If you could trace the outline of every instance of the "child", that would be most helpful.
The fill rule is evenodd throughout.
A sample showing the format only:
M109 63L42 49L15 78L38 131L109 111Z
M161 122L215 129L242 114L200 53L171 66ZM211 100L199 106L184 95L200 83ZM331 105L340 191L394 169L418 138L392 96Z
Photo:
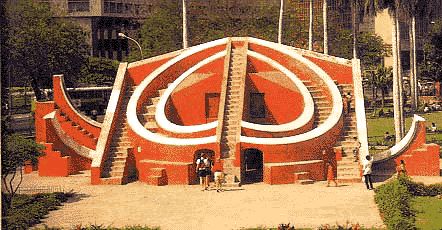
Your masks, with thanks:
M361 147L361 143L358 141L357 137L354 137L354 141L357 142L357 143L353 150L354 162L358 162L359 158L359 148Z
M216 170L214 174L214 178L216 187L216 190L217 192L224 191L222 187L222 183L224 183L224 173L220 170Z

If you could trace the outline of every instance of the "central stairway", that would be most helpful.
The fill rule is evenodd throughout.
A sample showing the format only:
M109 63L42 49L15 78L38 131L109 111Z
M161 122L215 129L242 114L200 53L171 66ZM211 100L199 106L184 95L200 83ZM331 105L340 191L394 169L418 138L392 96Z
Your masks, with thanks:
M356 121L356 114L354 110L355 106L354 97L352 97L351 105L351 109L350 113L344 115L343 132L340 139L336 143L335 147L341 148L342 156L342 160L337 161L337 178L340 183L354 183L361 182L360 168L359 164L359 160L355 162L355 158L353 155L353 151L356 147L358 145ZM339 84L338 87L340 88L341 94L344 98L349 92L353 96L353 86L350 84Z
M236 155L237 151L237 146L241 132L241 127L240 125L242 118L244 100L245 80L247 65L247 43L245 42L240 45L232 46L229 64L226 93L225 98L224 115L222 120L221 135L221 157L224 161L223 166L224 173L226 174L226 185L239 185L240 175L240 167L233 166L236 158L240 157Z
M129 182L133 176L134 172L124 172L128 170L127 163L128 153L128 149L131 148L131 143L130 139L128 135L128 125L126 116L124 115L121 120L117 121L115 128L115 132L112 138L109 150L108 157L104 163L103 168L102 175L101 175L103 184L124 184ZM124 97L122 100L122 106L119 113L122 114L126 114L127 106L126 106L134 90L133 88L127 87Z

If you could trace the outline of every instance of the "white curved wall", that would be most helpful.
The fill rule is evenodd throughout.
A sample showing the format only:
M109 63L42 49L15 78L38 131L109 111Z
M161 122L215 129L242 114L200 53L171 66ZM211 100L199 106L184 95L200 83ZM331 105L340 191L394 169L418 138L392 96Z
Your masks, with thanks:
M284 45L273 43L254 38L249 38L249 42L271 48L299 61L315 72L326 84L331 93L333 104L332 110L327 120L316 128L305 133L292 136L275 138L262 138L241 136L239 141L247 143L272 145L273 144L287 144L296 143L316 138L324 134L335 126L339 121L342 115L342 99L339 90L330 77L320 68L312 62ZM228 39L222 39L190 48L161 66L154 71L145 78L136 89L130 99L127 110L128 124L136 134L150 141L170 145L193 145L213 143L216 142L216 136L196 138L174 138L151 132L143 127L137 117L136 110L138 100L146 87L158 76L164 71L179 61L205 49L226 43ZM155 115L158 122L161 127L167 130L175 132L194 132L206 130L216 126L217 122L188 127L184 126L178 126L168 121L164 114L164 109L165 103L173 90L179 83L182 79L172 84L166 91L161 99ZM301 119L297 119L291 122L281 125L267 126L267 128L278 131L301 126L313 114L313 106L309 106L301 115ZM292 81L296 84L302 93L305 101L308 105L314 104L310 94L296 76L274 60L271 64L279 69L293 77ZM257 130L264 129L267 131L266 127L256 124L244 122L245 126ZM190 69L184 74L179 77L184 79L189 74L204 64L205 60ZM250 55L266 60L264 55L249 50ZM219 58L216 53L213 57Z

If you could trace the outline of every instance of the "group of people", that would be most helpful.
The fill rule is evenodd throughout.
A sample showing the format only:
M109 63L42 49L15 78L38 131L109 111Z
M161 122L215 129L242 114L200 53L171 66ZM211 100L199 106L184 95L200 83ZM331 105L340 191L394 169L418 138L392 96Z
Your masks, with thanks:
M219 169L214 169L214 165L212 159L210 159L207 153L203 153L196 161L196 172L198 176L200 181L200 185L202 186L202 191L206 191L209 190L209 184L211 179L212 171L213 169L214 171L214 179L216 187L217 192L219 192L224 191L222 187L222 185L224 182L224 173Z

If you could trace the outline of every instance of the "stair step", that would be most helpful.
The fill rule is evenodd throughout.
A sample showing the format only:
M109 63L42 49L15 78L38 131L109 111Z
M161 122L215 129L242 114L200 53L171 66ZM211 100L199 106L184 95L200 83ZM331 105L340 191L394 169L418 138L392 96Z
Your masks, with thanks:
M109 147L130 147L132 143L129 141L116 141Z
M312 184L316 181L310 179L306 179L304 180L299 180L295 182L298 184L304 185L308 184Z
M144 115L143 113L144 120L148 122L151 121L155 121L155 113L145 113Z
M155 105L159 102L160 98L161 97L152 97L151 99L150 97L150 102L154 105Z
M113 171L109 172L110 177L123 177L124 172L122 171Z
M145 108L145 112L148 113L155 113L156 105L146 105Z

